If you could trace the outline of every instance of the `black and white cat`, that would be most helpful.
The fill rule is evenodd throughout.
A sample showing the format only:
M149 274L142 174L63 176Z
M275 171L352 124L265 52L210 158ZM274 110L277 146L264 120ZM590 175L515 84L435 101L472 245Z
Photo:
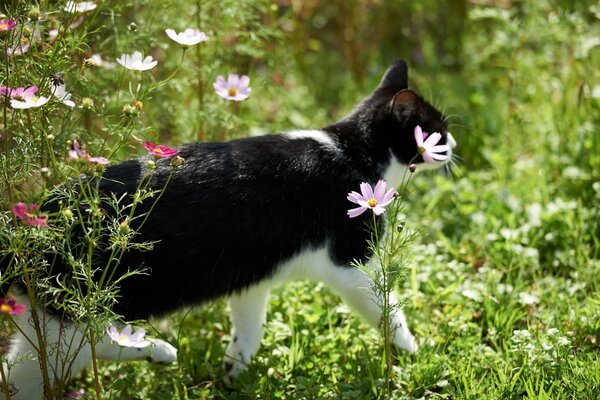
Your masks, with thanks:
M444 116L407 87L407 65L398 60L386 72L379 86L344 119L325 128L240 139L222 143L197 143L183 146L178 150L187 163L174 171L163 194L140 231L139 241L156 242L152 251L129 251L121 258L117 274L144 266L148 273L129 277L122 282L115 312L130 320L164 314L182 307L198 305L208 300L228 295L233 327L224 362L225 381L229 382L243 371L259 348L270 289L275 285L294 279L308 279L324 282L371 325L377 327L381 315L369 277L362 271L351 266L354 260L366 261L369 255L365 222L372 217L366 213L357 218L348 219L347 210L352 207L346 196L363 182L373 184L382 178L392 187L399 185L412 159L422 163L413 134L416 124L428 132L440 132L450 158L455 143L448 131ZM15 333L7 359L15 362L10 371L10 380L18 390L13 399L39 399L42 395L42 380L32 344L20 333ZM140 180L151 172L147 170L148 156L107 167L100 185L101 192L130 200ZM161 340L154 340L151 346L142 350L120 347L105 336L97 346L96 355L99 359L149 359L156 362L174 362L177 358L176 348ZM85 339L75 324L50 316L45 323L49 352L69 352L61 343L76 343ZM394 344L412 353L418 349L401 309L396 307L391 321L395 329ZM168 160L160 160L152 174L151 188L162 189L171 171ZM88 345L83 347L70 370L73 375L89 364L92 356ZM19 322L24 333L34 338L29 315L24 315ZM139 212L147 212L153 200L139 207Z

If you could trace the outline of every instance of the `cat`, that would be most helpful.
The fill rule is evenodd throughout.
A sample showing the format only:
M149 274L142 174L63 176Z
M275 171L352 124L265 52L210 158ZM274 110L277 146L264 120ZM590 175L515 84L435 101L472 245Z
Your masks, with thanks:
M386 71L378 87L345 118L323 129L291 131L279 134L245 138L219 143L195 143L180 147L178 154L186 160L182 167L172 170L168 160L158 160L154 170L147 169L151 156L129 160L107 167L99 184L100 193L113 194L129 203L142 177L152 175L150 186L155 189L166 188L158 201L145 201L137 208L140 213L153 208L135 240L155 243L151 251L129 251L124 254L117 269L119 274L144 266L147 272L123 279L114 311L126 320L145 319L228 295L232 325L231 341L227 346L224 359L224 381L229 384L244 371L259 348L270 290L275 285L294 279L309 279L326 283L357 313L373 327L377 327L382 315L369 276L353 265L354 260L368 261L370 233L364 228L371 217L368 212L356 218L349 218L346 211L353 206L346 197L363 182L374 183L384 179L390 187L398 187L411 161L428 168L419 153L413 132L417 124L426 132L442 133L440 144L449 144L446 154L449 160L456 143L449 132L445 117L408 87L408 69L405 61L397 60ZM10 380L16 392L12 399L39 399L44 393L38 361L26 357L35 354L32 346L19 331L13 337L7 360L16 362L10 371ZM105 336L96 346L96 358L125 360L145 359L165 363L177 361L177 350L164 340L154 339L151 346L141 349L120 347ZM49 315L45 325L48 348L69 352L61 344L67 336L71 343L85 342L84 335L75 324ZM400 348L414 354L417 345L401 308L395 306L390 323L395 329L393 341ZM91 362L90 346L85 345L70 366L70 373L75 374ZM29 316L18 319L23 332L35 337ZM12 289L19 302L29 304L22 291ZM54 273L61 272L59 265L54 267ZM432 167L438 167L448 162L438 162Z

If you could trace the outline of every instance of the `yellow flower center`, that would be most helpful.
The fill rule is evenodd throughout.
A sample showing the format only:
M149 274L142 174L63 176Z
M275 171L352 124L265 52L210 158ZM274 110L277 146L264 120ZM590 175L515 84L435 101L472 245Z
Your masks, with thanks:
M370 207L375 207L377 204L377 200L375 198L371 198L369 199L368 199L367 203L368 203Z
M425 153L426 152L426 148L424 147L418 147L418 153L421 154Z
M163 150L159 148L155 148L153 151L155 152L153 153L162 154L163 152Z
M237 89L235 88L229 88L228 91L228 95L232 97L235 97L237 94Z
M119 334L119 340L124 341L128 340L130 338L126 335L121 334L120 336Z
M1 306L0 304L0 312L4 313L8 313L12 311L12 307L10 305L6 304L2 304Z
M4 21L1 21L0 24L0 30L6 30L10 27L9 26L8 22Z

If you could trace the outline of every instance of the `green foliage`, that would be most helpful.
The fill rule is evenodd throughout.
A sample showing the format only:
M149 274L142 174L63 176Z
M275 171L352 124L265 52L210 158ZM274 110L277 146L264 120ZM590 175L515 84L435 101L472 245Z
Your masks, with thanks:
M600 135L600 9L595 1L424 2L359 0L341 1L200 0L192 1L156 0L104 2L83 17L63 11L64 1L2 2L2 12L18 21L15 31L0 32L0 86L39 86L41 96L51 97L50 73L61 73L77 107L71 109L52 97L44 107L13 111L6 95L0 101L0 253L21 255L0 282L27 271L37 278L46 266L43 253L50 250L67 254L81 286L64 284L60 292L70 313L96 322L88 329L92 336L108 324L107 308L115 294L115 281L92 289L89 250L109 236L108 247L117 254L132 246L151 246L134 242L135 233L121 226L131 211L120 206L119 199L107 199L119 217L103 229L97 209L99 195L92 185L78 197L69 185L61 186L63 202L49 218L49 228L29 228L13 218L9 208L21 201L28 203L46 201L51 190L77 176L101 174L102 166L67 157L75 138L89 154L117 162L143 153L140 140L177 144L200 140L219 140L298 128L319 127L340 117L373 88L390 62L399 56L409 60L411 85L449 116L461 164L453 178L422 174L413 180L405 209L406 230L425 232L410 248L414 258L401 290L409 323L422 345L415 358L402 353L395 355L392 387L387 387L381 338L340 305L338 298L319 284L295 283L277 291L271 299L263 344L251 367L230 390L221 384L223 345L230 327L223 301L148 323L155 332L179 348L179 364L161 367L142 363L101 363L97 377L91 369L70 385L94 393L96 379L103 389L101 399L292 398L496 399L543 398L597 399L600 392L599 342L600 334ZM233 105L217 96L211 86L218 75L248 74L253 92L248 100ZM150 71L135 72L85 61L99 53L106 63L136 50L152 55L160 64ZM184 51L164 34L164 28L184 29L198 26L211 39ZM69 243L69 231L93 227L84 243ZM30 46L26 54L6 57L6 49L28 41ZM58 295L40 278L33 287L39 294ZM0 319L3 334L13 329L5 317Z

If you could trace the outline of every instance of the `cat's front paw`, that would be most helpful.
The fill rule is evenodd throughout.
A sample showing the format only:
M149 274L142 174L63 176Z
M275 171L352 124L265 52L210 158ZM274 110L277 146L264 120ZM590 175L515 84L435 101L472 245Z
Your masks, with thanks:
M149 351L148 361L155 363L164 364L168 364L177 361L177 349L173 346L167 342L160 339L150 339L151 344L147 348Z
M228 346L223 361L224 373L223 380L225 384L229 386L237 379L242 372L246 370L250 361L251 355L246 353L237 343L232 341Z

